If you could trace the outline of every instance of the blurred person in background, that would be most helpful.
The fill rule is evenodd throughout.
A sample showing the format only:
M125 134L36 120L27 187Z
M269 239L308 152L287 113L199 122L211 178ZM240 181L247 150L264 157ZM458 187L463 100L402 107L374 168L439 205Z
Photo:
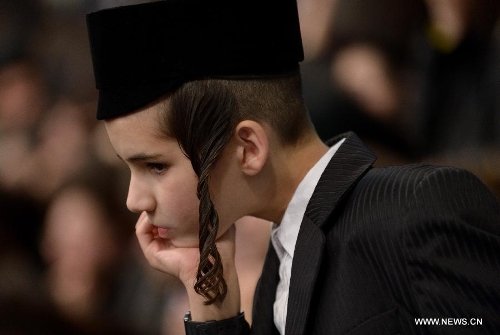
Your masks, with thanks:
M134 229L112 207L104 209L100 206L117 201L112 190L103 190L104 185L117 188L124 169L116 169L109 178L107 170L98 168L101 163L113 168L106 147L109 143L93 118L96 102L83 13L96 4L92 1L26 1L6 0L0 2L0 158L0 228L2 247L0 251L0 314L1 332L100 334L120 333L127 334L138 328L141 334L159 334L161 321L154 318L170 288L155 278L154 271L143 265L142 255L133 252L133 244L125 235ZM110 319L118 317L127 318L123 324L131 325L130 332L117 323L106 325L106 317L114 313ZM126 260L117 259L119 252L133 255ZM97 164L88 165L89 159L97 156ZM118 270L121 281L114 280ZM94 325L89 320L102 320ZM114 223L117 231L111 232ZM102 183L101 188L93 183Z
M420 112L425 113L426 137L423 148L426 154L448 154L459 151L466 147L472 147L479 150L492 144L500 145L500 2L487 0L470 1L466 0L425 0L429 13L429 20L425 33L427 38L422 48L427 54L421 89L422 89L423 105Z
M134 231L133 218L123 211L123 199L119 196L121 189L116 183L120 182L114 170L100 170L97 166L93 166L76 175L65 183L54 195L48 206L41 246L42 255L47 264L45 273L48 291L60 313L73 322L88 327L114 327L118 330L127 329L138 334L160 334L161 312L164 300L168 293L164 286L169 282L155 281L143 265L142 261L133 250L137 245L132 238Z
M321 69L312 72L307 59L302 68L304 80L304 97L308 104L312 119L321 137L326 139L338 133L353 129L372 146L380 157L379 165L391 162L404 162L413 157L412 146L412 118L410 102L413 98L411 94L412 84L409 68L411 64L408 57L411 51L413 34L420 29L423 21L424 7L421 0L408 0L402 3L394 0L384 0L375 2L365 1L329 0L331 4L329 27L325 37L321 38L322 44L321 52L314 62L322 64ZM308 37L309 26L304 26ZM321 92L321 100L317 99L318 92ZM304 44L306 56L308 43Z
M404 2L385 0L376 2L339 0L319 1L313 3L328 3L331 8L327 33L313 25L304 25L306 56L310 31L318 31L316 40L321 41L320 53L310 52L316 55L312 62L307 59L302 68L304 75L304 96L310 107L311 117L323 139L338 132L353 129L374 148L380 158L379 165L420 161L461 166L474 172L500 197L500 149L500 106L498 93L500 89L500 30L498 1L410 0ZM307 17L307 11L303 10L302 17ZM311 50L319 50L314 44Z
M37 297L41 296L38 283L43 265L37 245L43 219L44 203L37 200L25 179L25 171L37 172L37 167L30 164L39 120L49 104L48 92L43 71L35 56L30 52L31 44L41 21L39 1L13 1L0 1L0 205L0 229L2 237L0 264L1 269L0 282L4 292L11 291L9 298L1 303L7 311L17 310L12 306L18 304L23 305L28 301L30 296ZM33 306L37 300L33 297Z
M464 167L475 172L495 193L500 200L500 35L500 2L487 0L470 1L464 0L425 0L430 17L424 31L424 39L420 40L418 64L422 70L419 87L421 98L417 108L421 116L416 125L422 130L420 153L425 160L441 164L452 164Z
M19 322L24 314L33 321L30 329L57 327L58 322L62 326L66 323L52 306L41 282L45 265L40 254L39 243L44 214L52 194L68 179L85 164L89 156L88 137L94 123L87 122L84 111L86 104L92 105L91 95L78 95L73 92L89 92L82 80L80 85L70 85L69 72L63 69L81 70L86 73L89 69L74 59L85 59L86 51L70 60L71 51L78 52L75 46L82 43L81 38L68 32L77 30L65 29L53 10L43 1L30 0L26 1L5 0L0 2L0 193L1 197L0 228L3 239L0 266L2 270L0 277L0 286L10 292L1 304L5 308L2 319L14 320L12 326L29 327L26 323ZM68 39L57 38L65 33Z

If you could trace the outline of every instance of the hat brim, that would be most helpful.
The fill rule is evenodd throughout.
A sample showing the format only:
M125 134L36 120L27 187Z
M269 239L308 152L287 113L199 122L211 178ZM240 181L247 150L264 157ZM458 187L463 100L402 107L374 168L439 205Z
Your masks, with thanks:
M101 89L99 92L98 107L96 116L98 120L102 120L116 117L131 113L158 99L169 92L181 85L181 81L175 84L171 82L161 84L163 83L148 84L137 87L129 88L121 88L116 90L110 89Z

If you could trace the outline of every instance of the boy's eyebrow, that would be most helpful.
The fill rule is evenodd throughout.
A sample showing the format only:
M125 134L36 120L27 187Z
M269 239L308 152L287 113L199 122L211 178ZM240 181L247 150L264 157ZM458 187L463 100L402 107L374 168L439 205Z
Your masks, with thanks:
M161 157L161 155L159 154L153 154L149 155L145 154L137 154L124 159L119 155L117 153L118 158L129 162L139 162L156 159Z

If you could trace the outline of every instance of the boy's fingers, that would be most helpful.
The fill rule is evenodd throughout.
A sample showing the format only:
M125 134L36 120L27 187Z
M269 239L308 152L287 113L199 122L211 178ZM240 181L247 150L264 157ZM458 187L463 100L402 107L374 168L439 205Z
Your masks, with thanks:
M149 223L149 220L146 212L142 212L137 222L135 227L136 231L136 235L140 244L141 248L145 251L150 243L153 241L154 237L153 231L154 227L153 225Z
M142 212L139 217L136 223L135 227L136 231L142 228L148 220L146 212Z

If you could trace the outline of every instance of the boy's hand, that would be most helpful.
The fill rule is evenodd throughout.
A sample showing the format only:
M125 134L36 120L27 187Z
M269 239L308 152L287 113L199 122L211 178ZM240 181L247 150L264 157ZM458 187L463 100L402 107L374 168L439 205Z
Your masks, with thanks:
M136 235L142 250L146 258L151 266L158 270L174 276L180 279L184 285L194 283L199 260L199 252L198 247L188 248L180 248L173 246L170 240L159 237L155 226L151 224L146 213L142 212L136 224Z
M240 296L238 280L236 272L234 259L235 253L235 228L233 224L217 241L217 247L222 258L224 270L224 276L228 289L228 294L221 308L214 305L205 306L203 298L194 291L194 287L199 260L199 251L198 247L176 247L168 240L157 236L155 227L150 222L145 211L140 216L136 224L136 234L143 253L151 266L156 269L179 278L186 288L189 300L191 312L192 321L202 321L226 319L235 316L240 310Z

